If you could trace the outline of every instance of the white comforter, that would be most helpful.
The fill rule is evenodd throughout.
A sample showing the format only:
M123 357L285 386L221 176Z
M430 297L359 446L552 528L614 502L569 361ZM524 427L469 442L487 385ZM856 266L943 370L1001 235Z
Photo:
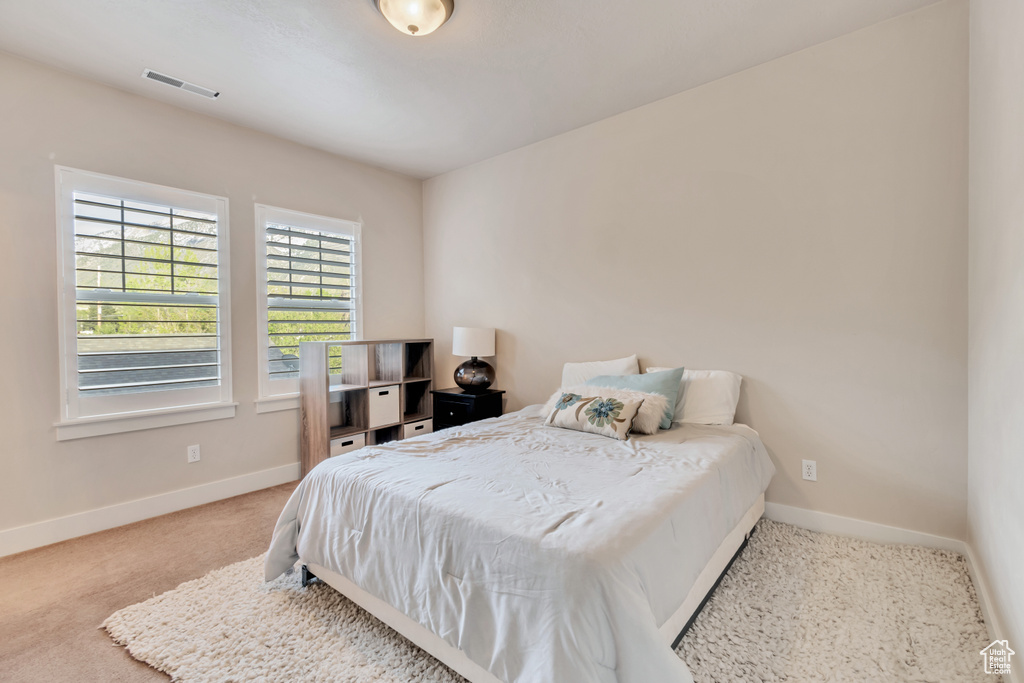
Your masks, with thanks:
M687 669L657 630L678 607L718 545L767 486L775 470L756 433L747 427L678 427L658 435L623 441L545 426L530 408L513 414L408 440L370 447L326 460L309 473L297 488L278 521L266 562L266 579L274 579L301 559L338 572L436 633L504 681L528 683L669 683L693 681Z

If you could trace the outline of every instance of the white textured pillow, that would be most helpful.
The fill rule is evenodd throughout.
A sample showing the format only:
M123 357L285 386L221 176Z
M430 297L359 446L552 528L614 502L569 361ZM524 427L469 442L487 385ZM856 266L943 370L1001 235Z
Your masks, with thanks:
M728 371L686 369L683 374L673 421L694 424L714 424L733 425L735 413L739 398L742 376ZM646 373L668 370L672 368L648 367Z
M633 422L632 430L639 433L648 434L658 433L661 420L665 413L669 399L662 395L629 390L588 385L581 386L565 387L555 392L543 407L543 415L546 419L551 415L563 394L570 393L585 397L598 396L617 399L623 401L643 401L639 411Z
M639 374L639 366L637 357L635 353L631 356L615 360L571 363L564 363L561 386L568 387L582 385L594 377L605 375L624 375Z

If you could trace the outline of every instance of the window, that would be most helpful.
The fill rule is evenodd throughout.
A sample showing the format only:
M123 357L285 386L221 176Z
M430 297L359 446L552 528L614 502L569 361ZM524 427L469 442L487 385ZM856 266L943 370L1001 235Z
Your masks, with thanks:
M262 275L259 297L260 383L261 400L293 396L298 393L299 345L301 341L343 340L357 339L360 320L360 224L356 223L257 204L258 270ZM340 373L340 356L332 360L332 367ZM280 403L279 408L296 407L297 401Z
M57 167L58 221L62 279L61 310L64 420L75 422L103 416L137 416L148 411L230 405L231 397L227 300L227 199L66 168ZM106 433L144 427L133 426L90 433Z

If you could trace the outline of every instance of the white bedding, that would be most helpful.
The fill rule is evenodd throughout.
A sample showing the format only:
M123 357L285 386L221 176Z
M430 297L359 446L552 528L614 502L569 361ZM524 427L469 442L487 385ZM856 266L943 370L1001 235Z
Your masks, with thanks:
M408 440L363 449L324 461L305 477L281 513L266 561L266 579L274 579L300 559L335 571L433 631L503 681L529 683L691 682L686 667L657 631L677 608L718 545L767 486L775 470L756 432L742 425L722 426L684 425L650 436L618 441L606 437L544 426L535 406L509 415Z

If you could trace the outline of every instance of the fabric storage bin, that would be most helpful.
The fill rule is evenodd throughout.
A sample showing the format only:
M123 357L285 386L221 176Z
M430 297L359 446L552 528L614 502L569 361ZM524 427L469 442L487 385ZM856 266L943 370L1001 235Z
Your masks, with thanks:
M403 425L403 439L424 434L432 433L432 419L427 419L421 421L410 423Z
M331 439L330 444L330 455L334 456L349 452L364 447L365 443L365 434L361 433L348 436Z
M400 422L401 418L400 409L400 384L369 388L369 422L368 427L371 429Z

